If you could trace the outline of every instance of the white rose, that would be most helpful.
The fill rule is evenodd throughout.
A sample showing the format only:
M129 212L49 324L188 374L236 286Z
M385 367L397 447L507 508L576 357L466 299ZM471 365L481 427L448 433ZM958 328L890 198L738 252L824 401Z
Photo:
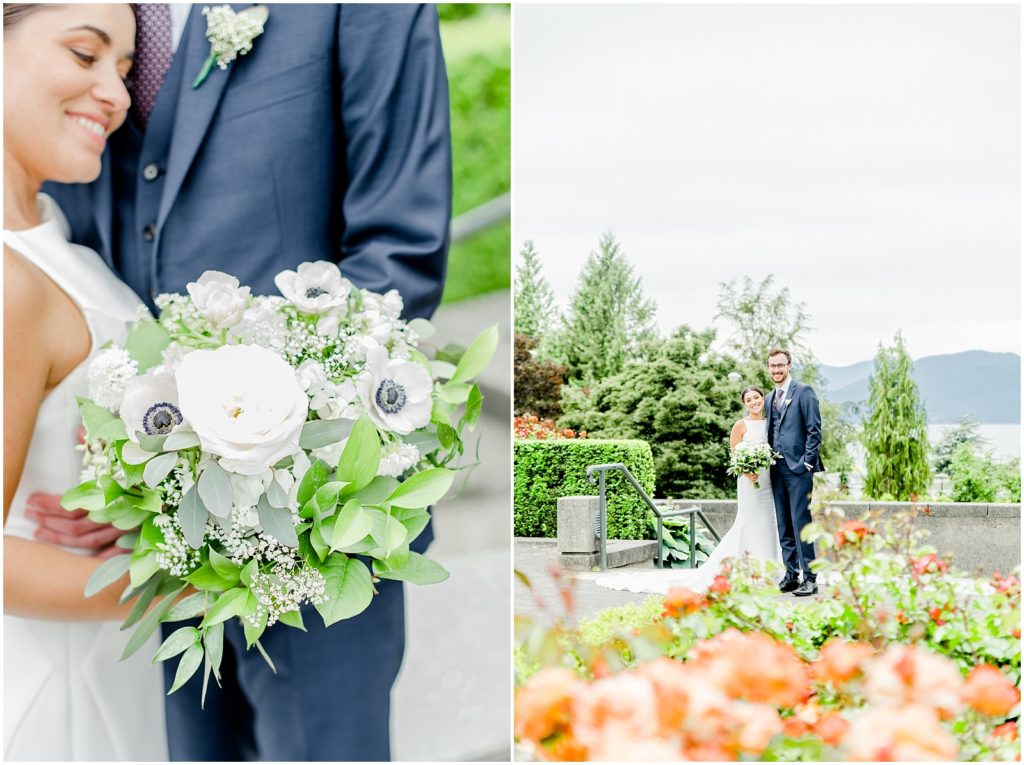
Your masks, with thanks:
M256 506L260 498L269 486L274 476L273 471L267 470L255 475L242 475L234 473L229 473L229 478L232 485L234 497L234 506L242 508L247 508Z
M250 292L249 287L240 287L236 277L221 272L212 270L204 272L198 281L187 283L187 289L197 310L208 320L214 329L224 329L238 324L244 316L248 303Z
M303 313L315 315L323 314L344 304L351 289L351 283L342 277L336 264L325 261L300 263L296 271L286 270L275 276L274 281L281 293Z
M133 379L128 384L119 411L129 437L134 442L139 442L135 433L140 432L153 436L166 435L184 428L183 414L179 406L179 396L175 379L172 374L156 369Z
M414 362L389 359L386 350L379 347L368 353L366 367L360 378L360 395L367 413L371 420L382 429L404 435L429 424L432 407L432 377L422 366Z
M300 433L308 412L308 399L297 379L295 372L281 357L257 345L222 346L214 350L197 350L185 357L176 372L181 412L198 435L203 449L222 458L219 463L227 470L244 475L260 474L297 449Z

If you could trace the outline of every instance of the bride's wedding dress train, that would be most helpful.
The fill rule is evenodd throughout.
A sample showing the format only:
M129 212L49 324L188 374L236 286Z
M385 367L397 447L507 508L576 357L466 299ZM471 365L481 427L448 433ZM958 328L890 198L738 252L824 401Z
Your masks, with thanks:
M716 547L706 562L696 569L635 570L626 572L605 574L596 578L596 583L604 588L642 593L664 594L673 587L686 587L696 592L704 592L719 572L725 559L742 557L747 552L753 557L782 563L772 489L768 470L761 470L758 479L760 488L755 489L753 483L745 475L737 478L737 513L735 522ZM767 442L766 420L747 420L743 440L754 443Z
M167 759L161 669L149 663L160 641L157 634L126 662L119 660L130 633L121 631L117 622L69 622L21 618L4 614L3 636L4 658L4 759L46 761L91 760L151 761ZM93 340L93 352L109 340L123 341L127 322L135 319L141 300L110 271L95 251L68 243L64 217L50 197L39 195L41 225L18 232L4 231L4 244L36 265L79 306L85 317ZM24 515L28 496L35 492L58 493L79 483L82 456L75 448L80 419L75 397L88 395L86 372L91 356L49 392L41 404L23 471L3 534L33 540L34 524Z

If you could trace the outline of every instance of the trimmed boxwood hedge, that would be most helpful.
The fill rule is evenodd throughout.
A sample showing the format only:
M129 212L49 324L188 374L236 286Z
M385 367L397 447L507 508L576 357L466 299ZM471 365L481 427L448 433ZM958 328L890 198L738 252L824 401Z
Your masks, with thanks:
M514 534L523 537L557 537L557 498L561 496L598 496L599 488L587 481L586 472L589 465L621 462L627 466L640 485L653 498L655 478L651 448L647 442L638 440L554 439L550 440L516 440L514 446ZM642 539L652 537L645 518L649 510L622 474L616 471L607 474L607 507L608 539Z

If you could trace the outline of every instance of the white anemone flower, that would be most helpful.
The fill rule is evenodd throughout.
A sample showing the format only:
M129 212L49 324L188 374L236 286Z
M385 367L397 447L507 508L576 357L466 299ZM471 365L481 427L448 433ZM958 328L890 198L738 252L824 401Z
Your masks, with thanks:
M187 289L197 310L211 325L214 329L224 329L234 326L242 320L249 302L250 287L240 287L238 278L222 272L208 270L195 282L187 283Z
M185 423L179 404L179 395L174 375L162 370L156 369L133 379L127 386L119 412L129 437L134 442L138 442L136 433L140 432L152 436L166 435L184 429Z
M308 399L299 382L293 368L278 355L258 345L237 345L208 350L197 350L185 357L175 373L182 413L199 437L203 450L220 457L220 465L228 471L246 475L260 474L298 449L299 437L308 412Z
M323 314L344 304L352 288L351 282L342 277L336 264L325 261L300 263L296 271L285 270L275 276L274 281L281 293L303 313L313 315Z
M414 362L389 359L386 349L379 347L367 353L366 365L359 382L359 391L367 414L376 425L384 430L404 435L427 425L430 420L432 405L432 377L422 366Z

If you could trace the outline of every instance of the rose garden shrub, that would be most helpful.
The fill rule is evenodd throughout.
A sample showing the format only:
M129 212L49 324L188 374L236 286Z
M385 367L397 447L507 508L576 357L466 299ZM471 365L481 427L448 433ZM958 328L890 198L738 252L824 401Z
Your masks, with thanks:
M514 501L515 509L514 532L516 536L554 538L557 534L557 498L564 496L598 495L600 489L587 481L587 469L589 465L621 462L627 466L637 481L649 495L653 495L655 477L650 446L644 441L583 439L531 440L515 440L514 451ZM608 539L641 539L650 537L645 517L649 510L632 487L619 472L607 474L607 507Z
M971 580L926 545L914 511L880 520L870 515L852 521L830 507L805 532L823 551L816 568L822 596L816 600L779 599L770 563L735 559L703 595L678 587L662 599L660 615L653 610L656 601L606 612L572 630L559 623L553 630L517 618L517 667L516 732L521 745L541 759L885 760L1019 760L1020 582L1015 574Z

